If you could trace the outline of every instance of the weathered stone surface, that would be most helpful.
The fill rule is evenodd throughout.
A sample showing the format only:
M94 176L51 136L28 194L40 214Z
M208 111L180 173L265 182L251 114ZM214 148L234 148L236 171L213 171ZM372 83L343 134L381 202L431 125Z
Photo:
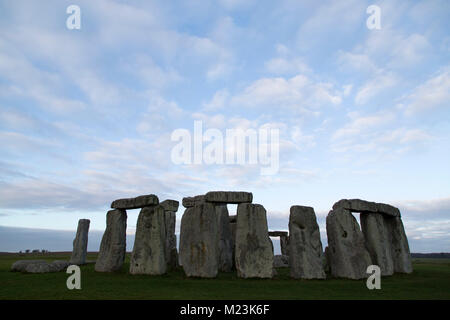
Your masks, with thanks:
M368 266L372 264L370 255L365 246L365 240L361 230L357 221L349 210L339 208L329 212L326 220L328 243L329 261L332 275L336 277L355 279L361 279L367 277L366 271Z
M232 236L231 229L229 221L229 215L228 210L226 205L216 205L215 207L217 219L219 236L219 271L226 272L232 271L233 267L233 249Z
M394 264L394 272L406 273L410 273L413 271L412 264L411 256L408 242L407 238L402 221L400 217L386 217L385 220L389 236L389 240L391 244L391 248L392 256Z
M165 209L159 205L155 206L142 208L137 221L134 245L130 261L130 274L139 274L160 275L165 273L167 269L167 264L165 255L166 251Z
M186 209L181 220L180 233L180 247L179 249L180 261L185 273L189 277L199 277L212 278L217 276L219 264L219 236L217 218L214 204L209 203L203 203Z
M160 203L160 205L164 207L165 211L165 219L166 239L166 243L165 247L166 251L165 253L167 264L168 269L175 269L178 265L178 254L176 244L177 246L177 241L175 233L176 221L176 212L178 209L179 204L178 201L172 202L175 200L167 200ZM171 201L167 203L166 201Z
M159 200L157 196L153 194L149 194L151 195L144 195L133 198L131 198L119 199L112 202L111 207L111 208L118 209L136 209L159 204Z
M287 267L289 267L289 257L285 255L275 255L274 258L274 262L273 264L274 268Z
M65 270L70 264L68 261L56 260L50 263L44 260L19 260L14 263L11 268L11 271L19 272L34 273L42 273L59 272Z
M79 219L78 226L76 236L73 242L73 249L70 261L71 264L81 265L86 263L86 259L88 240L88 235L90 223L90 219Z
M316 216L312 207L300 206L292 206L290 210L289 225L289 233L290 237L289 242L290 246L289 251L290 276L294 278L311 279L325 279L326 275L323 268L323 250L320 235L319 227L316 220Z
M120 270L122 268L125 257L126 245L126 237L127 215L125 210L117 209L108 211L107 216L106 229L103 235L97 260L95 266L95 271L102 272L112 272Z
M268 231L266 211L262 205L256 204L244 203L238 205L237 214L236 246L235 261L238 276L242 278L271 278L273 275L273 253L271 245L271 241L268 235Z
M182 205L186 208L194 207L196 205L201 204L205 202L204 199L205 196L203 195L196 195L198 196L190 197L184 197L182 200Z
M395 207L388 204L372 202L359 199L343 199L336 202L333 206L333 210L341 208L348 210L352 212L367 213L379 213L392 216L400 216L400 212L398 208Z
M362 231L364 235L366 246L372 259L372 263L377 265L380 267L382 276L394 274L394 264L392 256L392 251L389 233L385 221L385 216L377 213L361 213L360 218Z
M214 191L206 193L205 197L205 201L207 202L222 203L237 204L242 203L251 203L253 199L253 197L252 193L246 192L224 191Z
M168 199L159 203L164 209L166 211L176 212L178 210L179 206L179 201Z
M16 272L25 272L27 266L31 264L38 264L47 263L47 261L45 260L19 260L15 262L14 262L11 267L11 271Z
M230 228L232 243L232 267L234 271L235 269L235 259L236 241L236 234L237 224L237 220L234 222L230 222ZM237 216L236 217L237 219Z

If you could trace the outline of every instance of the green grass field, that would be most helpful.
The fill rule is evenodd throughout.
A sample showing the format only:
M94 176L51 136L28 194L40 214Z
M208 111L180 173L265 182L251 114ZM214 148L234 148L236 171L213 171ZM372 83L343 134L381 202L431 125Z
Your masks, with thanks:
M181 268L164 276L135 276L128 274L129 258L128 256L122 272L110 274L95 272L92 264L81 267L81 290L67 290L66 281L69 275L64 272L43 274L24 274L10 271L11 264L19 259L69 260L70 253L49 254L42 255L0 254L0 299L163 299L234 299L238 300L263 299L277 300L300 299L450 299L450 259L415 259L413 275L399 274L389 277L382 277L381 290L368 290L364 280L329 279L325 280L290 280L288 267L278 269L278 276L271 280L240 279L233 273L222 273L215 279L194 279L186 278ZM89 254L88 259L95 260L96 254Z

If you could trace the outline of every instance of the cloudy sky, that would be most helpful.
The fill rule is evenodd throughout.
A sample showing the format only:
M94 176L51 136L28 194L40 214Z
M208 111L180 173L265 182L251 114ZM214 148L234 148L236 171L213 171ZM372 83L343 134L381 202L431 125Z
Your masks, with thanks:
M286 230L290 205L314 206L325 242L325 218L333 203L342 198L358 198L397 205L401 210L412 252L450 251L450 23L450 2L445 0L413 1L363 1L359 0L319 1L194 0L174 1L0 1L0 214L1 252L40 247L39 237L29 235L54 231L55 245L41 243L51 250L60 248L59 232L76 230L78 218L90 218L92 232L104 230L106 212L113 199L155 193L161 200L201 194L211 190L244 190L253 192L254 202L263 204L267 211L270 229ZM202 121L204 129L246 129L275 128L279 130L279 171L273 175L260 175L260 165L174 164L170 153L176 144L170 137L176 128L193 131L195 120ZM77 4L81 10L81 30L66 28L67 6ZM381 29L368 29L366 8L373 3L381 8ZM129 211L128 232L133 235L138 211ZM71 250L71 237L67 237L66 249Z

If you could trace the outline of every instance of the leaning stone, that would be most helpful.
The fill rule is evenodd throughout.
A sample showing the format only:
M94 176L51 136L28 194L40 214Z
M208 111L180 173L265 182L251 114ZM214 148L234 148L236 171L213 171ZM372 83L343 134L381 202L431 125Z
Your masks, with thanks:
M159 200L157 196L152 194L148 195L145 195L139 196L135 198L131 198L119 199L112 202L111 207L111 208L118 209L136 209L159 204Z
M216 205L215 207L217 219L219 236L219 271L226 272L232 271L233 267L233 249L232 236L231 229L229 221L229 215L228 210L226 205Z
M189 277L197 277L212 278L217 276L219 264L219 236L215 205L208 203L203 203L186 209L181 220L180 233L180 244L179 251L180 261L185 273Z
M127 215L125 210L117 209L108 211L107 216L106 230L103 235L97 260L95 266L95 271L100 272L110 272L119 271L122 267L124 262L126 249L126 227Z
M196 195L198 196L190 197L184 197L182 200L182 205L186 208L194 207L194 206L205 202L204 199L204 195Z
M362 231L364 235L366 246L370 254L373 263L379 266L381 270L381 275L386 276L394 274L394 264L392 256L392 251L389 232L385 223L385 218L383 215L376 213L362 213L360 216Z
M273 263L274 268L287 267L289 267L289 257L285 255L275 255L274 258L274 265Z
M45 260L19 260L15 262L14 262L11 267L11 271L16 272L25 272L26 269L28 265L33 264L38 264L47 263L47 261Z
M328 242L329 261L332 275L336 277L355 279L362 279L367 277L366 271L368 266L372 264L371 258L365 246L365 240L358 223L356 219L349 210L340 208L330 211L326 219L326 223Z
M78 226L76 236L73 242L73 249L70 261L71 264L81 265L86 262L87 249L88 241L88 236L90 221L89 219L79 219Z
M289 251L290 276L294 278L309 279L325 279L326 275L323 268L323 250L320 235L319 227L316 220L316 216L312 207L300 206L292 206L290 210L289 225L289 233L290 237L289 242L290 246Z
M253 197L252 193L246 192L221 191L212 191L214 192L210 192L206 193L205 197L205 201L207 202L222 203L237 204L242 203L251 203L253 199Z
M245 203L238 205L237 213L238 217L237 220L235 261L238 277L245 278L271 278L273 275L273 253L271 245L271 241L268 235L268 231L266 211L262 205L256 204Z
M166 273L167 267L167 263L165 255L166 240L165 219L165 209L160 205L156 206L142 208L142 209L138 217L134 245L130 261L130 274L139 274L160 275Z
M394 272L405 273L412 273L413 269L411 256L408 242L407 238L402 221L400 217L386 217L385 221L390 239L392 254L394 265Z

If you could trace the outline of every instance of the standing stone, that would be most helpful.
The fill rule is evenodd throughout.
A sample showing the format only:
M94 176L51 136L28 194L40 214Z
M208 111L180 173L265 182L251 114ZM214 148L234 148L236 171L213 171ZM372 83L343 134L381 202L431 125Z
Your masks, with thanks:
M235 215L229 217L230 219L230 227L232 243L232 261L233 271L235 268L235 258L236 240L236 236L237 220L237 216Z
M394 266L394 272L406 273L410 273L413 271L412 264L411 256L408 242L404 228L401 218L397 216L398 217L385 217L385 221L387 228L391 245L391 249Z
M231 229L229 221L229 215L228 210L226 205L216 205L215 207L217 219L219 236L219 271L226 272L232 271L233 267L233 249L232 236Z
M218 246L219 240L219 234L215 206L210 203L203 203L193 207L187 208L184 213L181 221L180 232L180 248L179 253L180 257L180 261L185 273L189 277L199 277L212 278L217 276L219 264L219 250Z
M370 255L365 246L365 240L357 221L350 211L342 208L338 208L329 212L326 222L331 273L334 277L338 277L354 279L362 279L367 277L366 271L368 266L372 264Z
M365 242L373 263L379 266L381 270L381 275L385 276L394 274L394 264L392 256L392 250L389 232L383 215L378 213L361 213L360 218L362 231L365 238Z
M290 210L289 225L290 244L289 253L290 276L294 278L309 279L325 279L326 277L323 266L323 250L320 235L319 227L316 220L316 216L312 207L298 206L292 206Z
M165 200L159 204L164 208L165 212L165 218L166 240L166 250L165 254L168 268L173 269L178 266L178 261L177 242L175 233L176 221L176 212L179 206L179 202L174 200Z
M95 266L95 271L102 272L110 272L119 271L122 267L124 262L126 249L126 227L127 215L125 210L121 209L109 210L107 216L107 225L102 239L98 256Z
M323 257L323 266L325 273L330 273L331 269L330 271L329 254L329 250L328 245L326 248L325 246Z
M136 229L134 245L130 261L130 274L139 274L160 275L166 273L167 265L165 254L166 239L165 220L165 211L163 207L159 205L158 206L144 207L139 214Z
M238 277L245 278L271 278L273 275L273 254L271 245L271 241L268 234L268 229L266 211L262 205L256 204L245 203L238 205L237 214L236 247L235 260Z
M280 246L281 254L287 256L289 256L289 236L287 235L282 235L284 236L280 236Z
M73 249L70 261L71 265L72 264L80 265L85 264L86 260L88 240L88 235L90 223L90 219L79 219L78 226L76 236L73 242Z

